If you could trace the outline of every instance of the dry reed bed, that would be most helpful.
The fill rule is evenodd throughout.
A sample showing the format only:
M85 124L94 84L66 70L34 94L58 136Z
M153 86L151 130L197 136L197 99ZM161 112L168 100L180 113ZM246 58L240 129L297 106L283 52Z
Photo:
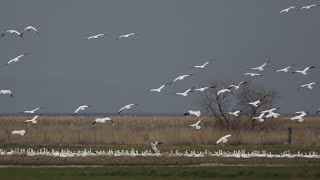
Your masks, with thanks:
M288 136L288 127L293 127L292 141L292 145L303 146L316 146L320 145L320 121L316 118L310 118L299 124L285 118L273 120L268 120L264 123L256 126L255 130L251 131L248 127L244 119L238 119L236 128L232 130L223 129L219 127L214 119L208 118L201 123L202 129L198 131L188 126L189 125L196 122L197 118L169 117L161 117L139 118L125 117L115 118L115 124L110 123L91 125L95 117L53 117L39 116L37 124L26 124L23 122L31 117L0 117L0 145L10 144L21 145L74 145L78 144L99 145L120 144L133 145L142 145L149 144L153 141L161 141L168 145L211 145L222 136L231 133L232 135L228 143L232 145L286 145ZM24 129L28 132L23 137L16 135L7 135L12 130L19 130Z

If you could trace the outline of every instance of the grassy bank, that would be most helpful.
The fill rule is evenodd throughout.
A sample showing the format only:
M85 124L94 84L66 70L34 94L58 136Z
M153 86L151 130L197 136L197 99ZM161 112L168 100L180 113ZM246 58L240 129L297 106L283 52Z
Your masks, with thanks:
M311 166L285 167L271 167L249 166L219 166L217 167L114 167L92 168L0 168L0 175L1 179L9 179L13 180L17 179L31 180L42 179L51 180L55 179L82 180L91 179L89 180L116 179L190 179L210 179L214 178L223 179L284 179L319 179L320 177L319 167Z

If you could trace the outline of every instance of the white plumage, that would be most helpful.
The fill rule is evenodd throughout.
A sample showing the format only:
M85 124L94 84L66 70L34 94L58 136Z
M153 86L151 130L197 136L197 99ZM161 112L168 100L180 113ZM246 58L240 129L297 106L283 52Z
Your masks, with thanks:
M23 31L21 34L22 37L25 32L26 31L30 32L31 30L34 31L39 35L41 34L39 32L35 27L31 26L27 26Z
M82 105L78 107L74 112L73 116L75 116L79 111L83 111L87 108L92 106L84 105Z
M242 111L240 110L239 110L232 112L228 112L229 114L234 116L238 117L240 112Z
M290 10L295 8L295 6L290 6L292 7L289 7L280 11L280 15L282 13L288 13Z
M305 84L300 86L300 88L304 88L305 87L311 90L312 88L313 90L313 85L319 84L320 83L312 82L311 83Z
M201 126L199 125L201 121L205 119L206 118L202 118L199 120L194 124L189 125L190 127L194 127L196 130L200 130L201 128Z
M35 116L31 119L30 120L26 120L25 123L31 123L36 124L37 122L37 118L40 116L38 115Z
M117 114L118 115L124 110L129 110L134 106L138 104L129 104L127 105L126 105L120 108Z
M300 70L296 70L293 72L291 73L299 73L305 75L309 74L306 72L311 69L315 68L315 66L311 66L309 67L304 68L306 69Z
M106 117L102 118L96 118L95 121L92 122L92 124L100 123L104 123L108 121L112 122L113 123L115 122L112 120L110 119L112 118Z
M15 30L8 30L4 32L1 36L2 38L5 34L9 33L10 34L15 34L22 38L23 38L21 33Z
M216 143L217 144L223 143L224 144L227 142L229 137L231 137L231 134L227 135L226 135L220 138Z
M13 132L12 130L10 134L15 135L17 135L24 136L26 132L25 130L13 130Z
M296 114L300 114L289 119L293 120L296 120L300 123L304 121L304 118L307 114L308 113L304 111L300 111L295 113Z
M268 61L262 65L257 67L251 68L252 70L256 70L263 71L265 66L271 61Z
M0 95L11 95L9 96L13 97L12 91L10 90L0 90Z
M186 115L193 115L199 118L201 115L201 114L200 110L196 111L190 110L185 113L183 114Z
M251 76L252 77L257 76L261 76L261 74L257 73L246 73L243 75L247 76Z

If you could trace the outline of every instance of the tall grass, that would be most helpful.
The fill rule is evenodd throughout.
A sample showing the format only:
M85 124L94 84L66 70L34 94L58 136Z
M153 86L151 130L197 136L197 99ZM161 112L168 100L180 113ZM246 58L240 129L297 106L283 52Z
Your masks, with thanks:
M197 118L161 117L141 118L123 117L114 119L115 123L108 123L92 125L91 123L96 117L51 117L39 116L37 124L25 124L24 121L30 117L0 117L0 145L4 146L9 144L14 145L28 146L63 145L109 145L111 144L120 145L124 144L129 145L144 145L149 144L154 141L159 141L169 145L213 145L221 136L232 133L232 137L229 139L228 144L233 145L286 145L288 137L288 128L293 127L292 141L292 145L301 146L320 146L320 121L315 118L310 118L299 124L284 118L272 120L266 120L265 123L258 125L256 129L252 131L245 127L244 118L240 119L237 127L232 130L220 129L217 125L215 120L208 118L201 123L201 131L187 126L196 122ZM13 135L9 135L8 131L25 129L27 132L25 136Z

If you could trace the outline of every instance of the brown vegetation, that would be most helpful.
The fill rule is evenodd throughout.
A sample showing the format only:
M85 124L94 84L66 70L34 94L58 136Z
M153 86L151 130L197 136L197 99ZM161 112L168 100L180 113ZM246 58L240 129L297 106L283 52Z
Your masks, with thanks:
M231 145L286 145L288 136L288 128L293 127L292 141L292 145L303 146L316 146L320 145L320 121L315 118L307 118L304 122L299 124L286 118L272 119L266 121L256 126L264 128L257 128L252 131L242 127L247 125L246 118L238 118L238 124L239 128L232 130L221 129L216 121L212 118L206 118L200 125L202 126L201 130L197 130L188 126L189 125L196 122L197 118L187 117L188 118L181 117L137 118L119 119L115 118L115 124L109 123L99 124L93 125L91 124L95 117L46 117L42 116L39 120L37 124L29 124L27 125L23 122L29 117L0 117L0 143L2 146L9 145L27 146L48 145L54 146L59 145L119 145L123 144L130 145L146 145L153 141L159 141L163 142L167 145L214 145L217 139L224 135L232 133L232 136L227 143ZM13 135L9 135L8 131L25 129L27 132L25 136Z

